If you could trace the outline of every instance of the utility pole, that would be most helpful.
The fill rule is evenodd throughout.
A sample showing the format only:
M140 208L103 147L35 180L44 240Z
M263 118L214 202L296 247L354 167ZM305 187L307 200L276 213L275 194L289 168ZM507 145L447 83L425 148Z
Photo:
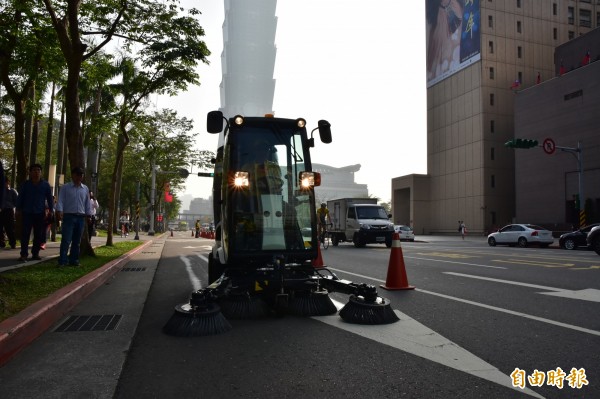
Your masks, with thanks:
M152 165L151 186L151 200L150 221L150 225L148 233L148 235L153 236L154 236L155 233L154 228L154 221L155 217L154 212L155 201L156 185L156 167L153 161Z

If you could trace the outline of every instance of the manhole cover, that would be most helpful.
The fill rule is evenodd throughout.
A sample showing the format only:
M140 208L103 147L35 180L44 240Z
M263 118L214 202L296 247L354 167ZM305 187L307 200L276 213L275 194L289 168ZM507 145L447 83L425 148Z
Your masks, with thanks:
M141 272L146 270L146 268L144 267L139 267L135 268L122 268L121 271L126 272Z

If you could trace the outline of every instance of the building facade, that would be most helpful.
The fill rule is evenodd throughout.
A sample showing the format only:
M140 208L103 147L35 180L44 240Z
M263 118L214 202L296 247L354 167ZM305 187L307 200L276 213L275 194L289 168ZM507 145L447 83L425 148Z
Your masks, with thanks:
M427 138L428 174L403 176L392 180L392 213L397 224L409 220L418 233L455 233L457 220L463 220L472 233L483 233L516 220L515 151L503 145L515 136L514 111L517 92L557 76L554 59L556 47L597 27L600 22L600 2L596 0L581 1L537 0L497 0L449 1L427 0Z

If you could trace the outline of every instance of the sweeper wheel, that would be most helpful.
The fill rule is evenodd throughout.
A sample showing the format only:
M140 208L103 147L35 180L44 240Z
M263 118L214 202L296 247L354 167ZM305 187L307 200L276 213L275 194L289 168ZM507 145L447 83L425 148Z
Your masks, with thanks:
M348 323L357 324L377 325L384 324L390 324L400 320L391 307L389 299L379 297L374 301L367 301L362 297L354 295L350 295L348 303L340 310L339 314L342 319Z
M215 303L210 303L200 307L194 307L187 303L175 305L175 312L163 328L163 332L169 335L181 337L190 337L214 335L220 334L231 330L231 325L223 315L219 306Z

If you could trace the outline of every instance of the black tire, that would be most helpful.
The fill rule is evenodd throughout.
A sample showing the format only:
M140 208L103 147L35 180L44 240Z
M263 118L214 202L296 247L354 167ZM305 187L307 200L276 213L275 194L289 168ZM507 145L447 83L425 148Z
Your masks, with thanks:
M494 237L490 237L489 236L488 241L489 246L496 246L496 241Z
M355 247L357 248L361 248L365 247L366 243L357 235L359 234L354 234L353 241Z
M518 242L518 246L522 248L523 248L527 247L528 243L526 238L524 237L519 237Z
M339 243L339 240L337 234L333 234L332 237L332 245L335 247L337 247Z
M210 285L222 275L225 269L224 265L214 259L212 251L208 256L208 284Z
M563 244L563 247L568 250L575 250L577 247L577 245L574 240L569 238L570 239L566 239Z
M329 245L329 235L328 233L324 233L322 239L323 237L322 243L323 249L326 250L328 249Z
M591 246L594 251L599 255L600 255L600 237L597 236L591 243Z
M391 248L392 246L392 239L387 240L387 238L385 244L387 248Z

